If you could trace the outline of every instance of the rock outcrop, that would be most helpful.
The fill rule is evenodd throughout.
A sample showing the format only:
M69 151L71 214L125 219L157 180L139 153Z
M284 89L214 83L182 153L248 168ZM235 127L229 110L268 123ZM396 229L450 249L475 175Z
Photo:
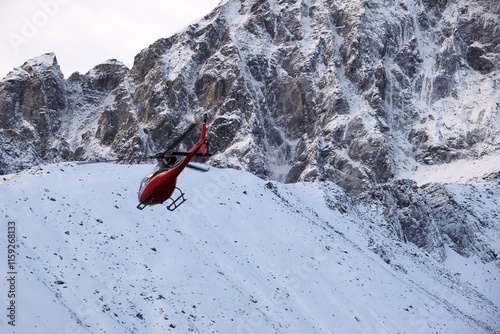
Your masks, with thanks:
M431 254L439 261L444 261L447 256L446 247L449 247L464 257L476 257L485 262L497 261L499 256L493 236L497 235L499 228L497 221L500 216L500 189L494 182L481 184L459 185L431 183L418 187L414 181L408 180L399 180L383 185L360 196L359 201L368 205L376 205L382 208L384 217L389 225L384 227L398 240L411 243Z

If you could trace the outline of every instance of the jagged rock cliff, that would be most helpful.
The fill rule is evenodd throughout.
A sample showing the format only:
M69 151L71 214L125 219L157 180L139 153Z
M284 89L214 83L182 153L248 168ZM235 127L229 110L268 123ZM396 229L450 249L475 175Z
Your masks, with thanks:
M494 183L463 185L430 183L419 187L413 180L398 180L390 184L382 185L373 190L366 193L359 199L360 202L372 205L380 205L383 209L383 216L389 225L388 229L396 239L412 243L428 252L441 262L447 258L445 247L449 247L465 257L477 256L482 262L498 261L498 248L495 239L500 229L498 222L500 215L500 187Z
M28 62L11 72L0 84L1 106L2 173L10 172L47 160L87 159L107 153L129 158L160 149L201 111L210 113L212 146L219 154L213 159L217 165L246 169L264 177L290 182L319 178L333 180L352 194L362 192L374 184L387 182L417 164L433 164L489 154L499 147L499 63L498 4L494 1L457 2L407 1L396 3L378 0L345 2L301 1L236 1L224 2L205 18L172 37L158 41L138 54L131 70L115 60L100 64L84 75L76 73L65 80L54 55L48 54Z
M209 113L210 139L214 165L248 170L262 177L287 182L329 179L355 196L381 187L387 210L387 219L392 221L397 235L443 257L442 244L451 240L463 255L473 254L480 241L468 227L483 223L473 214L461 231L447 223L461 218L453 214L454 204L446 201L444 186L432 185L422 188L398 179L405 173L423 165L439 164L497 154L500 142L500 36L498 32L500 5L497 1L402 1L366 0L350 1L290 0L252 1L228 0L222 2L212 13L174 36L159 40L138 54L131 69L114 59L100 64L85 74L75 73L65 79L52 53L28 61L8 74L0 83L0 174L10 173L42 162L120 157L127 161L161 150L202 113ZM497 255L486 247L481 247L482 260L494 259ZM469 237L459 237L462 230Z
M2 148L0 152L0 172L4 174L44 162L87 158L85 146L97 140L104 148L107 143L105 136L96 131L97 120L105 119L112 96L118 92L117 88L123 80L128 70L123 64L113 60L97 66L85 75L75 73L66 80L61 72L54 54L45 54L24 64L10 73L0 84L0 144Z

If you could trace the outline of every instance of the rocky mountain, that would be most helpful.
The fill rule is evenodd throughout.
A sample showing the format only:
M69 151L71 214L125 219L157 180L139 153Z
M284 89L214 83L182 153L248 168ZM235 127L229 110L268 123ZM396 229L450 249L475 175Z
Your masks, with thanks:
M478 236L476 227L485 224L484 219L473 214L454 213L457 204L450 198L452 190L443 184L420 185L404 179L414 171L428 166L500 156L500 65L499 2L494 0L418 1L357 0L353 1L289 0L224 0L212 13L173 36L160 40L138 53L131 70L115 59L98 65L85 74L75 73L66 79L61 72L54 54L47 54L28 61L8 74L0 83L0 173L5 174L44 162L67 160L88 160L118 157L130 162L135 158L160 151L202 113L208 112L211 149L216 153L211 162L215 166L248 170L263 178L285 182L331 180L359 199L380 198L387 206L387 220L393 221L396 237L412 242L442 258L444 243L453 244L462 255L477 254L486 262L497 258L498 248ZM496 182L499 169L488 175L478 175ZM447 224L457 220L467 222L458 229Z
M222 2L211 14L176 35L158 41L137 55L132 70L113 60L97 66L84 75L76 73L65 79L53 54L46 54L13 70L0 84L1 172L7 173L44 161L98 158L104 153L129 158L160 149L201 111L210 113L212 147L219 153L213 161L219 165L250 170L260 176L288 182L317 179L331 179L355 195L375 184L384 183L398 177L401 171L423 164L436 164L498 152L500 94L498 89L500 36L497 32L500 5L495 1L357 1L231 1Z

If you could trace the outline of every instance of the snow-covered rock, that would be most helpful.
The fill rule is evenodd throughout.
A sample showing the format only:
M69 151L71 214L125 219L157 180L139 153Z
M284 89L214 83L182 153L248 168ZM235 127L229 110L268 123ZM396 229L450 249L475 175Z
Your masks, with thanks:
M2 151L0 169L3 173L12 172L45 161L93 159L113 155L130 160L159 151L202 113L209 112L212 149L218 153L213 159L215 165L248 170L264 178L290 182L319 179L332 180L353 195L398 178L421 165L439 164L496 154L500 143L499 92L498 18L499 6L495 1L407 1L399 2L379 0L357 1L251 1L231 0L222 2L212 13L173 36L157 41L139 53L131 70L114 59L99 65L85 74L74 74L65 80L52 53L32 60L10 73L0 84L0 144Z
M407 207L400 215L408 214L408 219L398 227L381 200L356 201L330 181L287 184L262 180L247 172L213 168L206 174L188 170L181 174L178 184L186 193L187 201L173 213L160 206L137 210L137 188L142 177L153 169L152 165L126 165L61 163L41 166L0 178L0 209L2 213L0 258L7 259L7 226L14 226L16 241L15 276L15 297L8 297L10 282L4 278L0 284L1 306L5 311L13 300L15 304L15 332L20 333L189 333L482 333L494 334L500 331L499 259L484 263L475 249L465 257L457 254L453 238L443 239L446 261L429 255L410 232L419 230L405 223L417 216ZM486 233L475 235L499 255L499 183L488 182L474 186L456 184L442 187L450 200L442 205L454 205L457 210L467 206L467 215L475 217ZM5 314L0 320L0 331L7 334L12 328ZM447 233L461 224L444 217L443 223ZM425 193L421 190L413 199L425 201ZM399 227L407 238L404 242L397 236ZM437 192L427 191L432 201L438 198ZM397 193L400 206L407 199ZM412 188L412 184L402 184L399 189Z

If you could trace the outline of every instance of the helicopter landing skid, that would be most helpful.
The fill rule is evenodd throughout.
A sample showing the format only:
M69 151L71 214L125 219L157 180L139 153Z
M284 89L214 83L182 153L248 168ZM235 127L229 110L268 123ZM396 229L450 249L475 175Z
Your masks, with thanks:
M137 209L142 210L147 206L146 202L143 202L137 205Z
M170 211L174 211L176 209L187 200L184 196L185 195L178 187L174 188L177 189L180 193L180 195L174 200L171 196L168 200L172 201L171 202L171 203L167 205L167 209Z

